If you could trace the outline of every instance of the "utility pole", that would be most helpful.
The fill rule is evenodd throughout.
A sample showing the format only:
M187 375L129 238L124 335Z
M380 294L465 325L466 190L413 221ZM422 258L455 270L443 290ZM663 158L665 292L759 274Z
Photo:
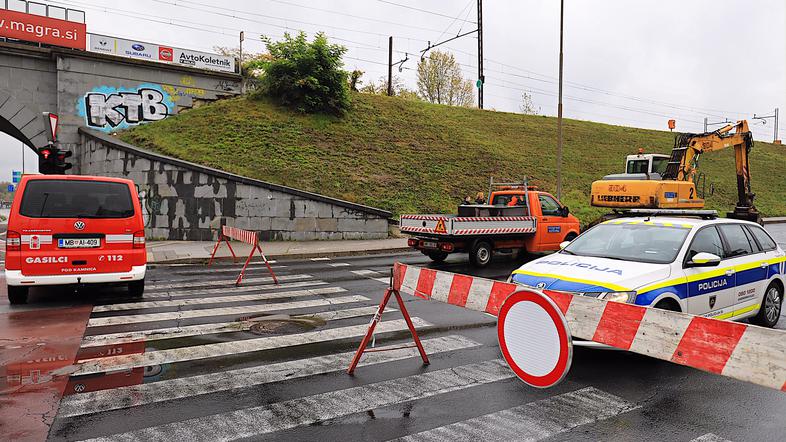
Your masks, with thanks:
M387 95L392 97L393 93L392 76L393 76L392 72L393 66L393 38L391 35L389 38L389 46L388 69L388 76Z
M478 37L478 83L477 81L478 88L478 108L483 110L483 93L484 85L483 62L483 39L482 16L482 0L478 0L477 5L477 15Z
M706 117L704 117L704 128L703 133L706 133L708 128L708 118Z
M562 128L563 108L562 98L563 92L563 36L564 14L564 0L561 0L560 5L560 38L559 61L559 80L558 103L558 118L557 122L558 128L557 159L557 199L561 200L562 182L562 172L561 174L562 162L563 134Z
M778 117L779 109L775 107L774 114L770 115L758 116L755 114L753 115L753 119L757 119L762 120L763 124L766 124L766 119L773 118L774 120L774 128L773 143L778 140Z

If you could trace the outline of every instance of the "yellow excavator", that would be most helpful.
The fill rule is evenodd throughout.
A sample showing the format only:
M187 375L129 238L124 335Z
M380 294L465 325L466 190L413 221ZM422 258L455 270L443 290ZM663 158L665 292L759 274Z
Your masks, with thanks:
M760 215L753 204L754 194L751 190L749 160L749 153L753 146L753 138L745 119L734 124L730 124L713 132L697 134L682 133L676 137L674 147L667 162L664 155L648 155L628 156L626 173L609 175L600 180L593 182L591 192L591 205L612 208L616 210L640 208L661 209L699 209L704 207L703 195L697 195L697 168L701 154L716 151L730 147L734 148L735 156L738 196L738 202L733 212L728 212L727 217L760 222Z

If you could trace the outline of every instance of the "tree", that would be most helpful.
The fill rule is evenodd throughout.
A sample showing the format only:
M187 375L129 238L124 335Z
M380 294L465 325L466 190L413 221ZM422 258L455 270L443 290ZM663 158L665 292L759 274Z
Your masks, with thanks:
M344 71L342 57L347 49L340 45L330 44L323 33L317 33L312 42L308 42L304 32L300 32L296 37L285 32L283 40L275 42L264 36L262 37L269 53L269 58L263 58L246 63L250 72L257 72L258 86L257 94L261 94L269 97L283 105L293 107L302 112L323 112L337 114L342 114L349 108L350 102L348 72Z
M528 115L534 115L538 113L533 103L531 94L524 92L522 95L522 102L519 108L522 113Z
M406 99L417 100L422 99L418 96L417 92L406 88L402 80L397 76L392 76L393 94ZM388 84L386 75L379 78L378 82L370 81L360 89L361 92L379 95L387 95Z
M351 72L350 75L349 85L351 90L357 92L358 90L358 85L362 83L360 79L364 72L356 69Z
M474 103L474 90L472 82L463 78L460 67L452 54L438 51L432 51L427 58L422 60L417 66L417 83L419 95L429 102L434 103L468 107Z

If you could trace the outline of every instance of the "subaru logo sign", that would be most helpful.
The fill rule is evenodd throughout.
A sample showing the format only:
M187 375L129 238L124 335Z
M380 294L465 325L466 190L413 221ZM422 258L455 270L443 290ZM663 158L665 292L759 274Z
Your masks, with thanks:
M137 43L132 45L132 48L137 51L142 51L146 48L142 45Z
M79 220L74 223L74 228L77 230L82 230L85 228L85 224L83 221Z

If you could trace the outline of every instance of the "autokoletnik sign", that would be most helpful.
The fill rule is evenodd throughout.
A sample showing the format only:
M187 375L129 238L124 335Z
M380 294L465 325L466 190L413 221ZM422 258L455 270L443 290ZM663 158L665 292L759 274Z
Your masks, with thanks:
M0 9L0 37L8 38L84 50L86 46L86 24L74 22L54 18L23 13L4 9Z
M90 33L88 51L158 62L224 72L235 72L235 61L234 57L225 56L144 42L131 40Z

